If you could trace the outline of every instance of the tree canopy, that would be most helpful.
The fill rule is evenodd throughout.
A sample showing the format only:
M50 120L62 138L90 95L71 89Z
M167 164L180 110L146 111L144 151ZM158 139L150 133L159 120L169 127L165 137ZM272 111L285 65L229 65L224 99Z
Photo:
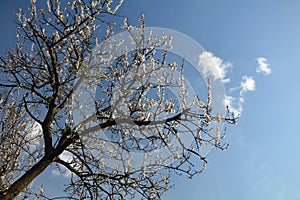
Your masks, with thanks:
M126 19L117 14L118 8L122 5L122 1L97 0L93 1L76 0L65 2L57 0L47 0L45 6L32 0L29 10L20 9L17 13L17 46L0 58L0 88L1 92L0 101L0 177L0 199L9 199L31 195L41 198L47 198L42 191L32 192L30 187L35 178L53 163L62 171L69 171L69 184L65 189L67 197L77 199L121 199L139 197L146 199L158 199L171 186L170 175L173 172L191 177L202 172L206 166L206 158L201 153L203 145L211 145L221 149L227 148L220 141L224 135L224 131L220 125L224 122L235 124L235 116L224 107L225 113L214 113L211 104L211 94L210 79L207 80L207 89L205 98L189 94L187 84L184 78L185 59L170 60L168 53L172 46L172 36L151 34L151 30L146 28L143 14L138 27L128 24ZM124 31L123 38L114 36L114 28ZM69 155L68 159L61 158L63 153ZM184 137L189 137L191 142L186 142ZM125 22L116 24L121 19Z

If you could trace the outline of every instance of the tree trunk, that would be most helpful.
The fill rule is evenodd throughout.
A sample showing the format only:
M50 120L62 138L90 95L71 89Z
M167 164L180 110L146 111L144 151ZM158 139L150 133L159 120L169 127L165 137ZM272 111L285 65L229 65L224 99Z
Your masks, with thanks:
M52 163L52 159L48 157L45 156L38 162L22 176L17 180L5 191L1 194L0 195L0 199L3 200L10 200L14 198L22 192L36 177L40 174Z

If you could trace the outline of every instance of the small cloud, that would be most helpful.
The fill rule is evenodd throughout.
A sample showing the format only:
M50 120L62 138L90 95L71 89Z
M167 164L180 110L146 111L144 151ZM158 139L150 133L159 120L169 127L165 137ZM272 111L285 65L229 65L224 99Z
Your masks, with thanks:
M233 67L231 63L227 62L220 58L216 56L212 53L207 51L205 51L199 55L198 65L201 67L203 75L207 78L211 77L215 80L220 80L224 84L230 82L230 78L227 77L227 71ZM225 96L224 102L225 106L228 106L231 111L237 116L241 115L245 101L244 97L246 93L251 91L255 91L256 87L256 83L254 77L245 75L242 78L242 80L238 86L229 89L229 93L232 93L236 91L239 91L236 96L232 94ZM271 69L270 69L266 58L260 57L257 60L257 67L256 69L257 73L261 73L267 75L271 73Z
M55 169L51 170L51 173L55 176L62 176L66 178L70 178L72 174L71 173L67 168L61 165L61 166L59 167L63 169Z
M51 173L55 176L60 176L62 174L58 171L60 170L54 169L50 171L52 172Z
M224 101L224 105L229 107L230 111L234 113L235 117L236 116L242 115L241 114L243 110L243 107L242 102L243 104L244 100L241 101L241 98L237 99L236 97L230 96L225 96Z
M67 151L63 151L62 154L59 155L59 158L64 161L67 162L71 162L72 161L74 157L71 153Z
M223 83L227 83L230 82L230 79L226 77L226 76L228 69L232 67L232 64L228 62L225 62L220 58L216 56L213 53L206 51L199 55L199 61L198 63L201 68L202 66L202 69L204 76L212 75L214 79L215 80L220 79Z
M68 170L65 166L61 165L59 165L59 168L55 169L52 170L51 173L56 176L60 176L61 175L65 177L66 178L67 178L71 177L72 172ZM60 159L66 162L70 163L74 158L74 157L70 152L64 151L63 152L60 156L59 154L59 157ZM75 165L74 164L70 164L70 166L75 168L76 169Z
M30 139L34 139L38 136L41 136L42 134L42 129L41 125L37 122L31 122L33 123L28 123L27 127L28 133L26 136L26 138L30 140Z
M243 76L242 79L243 79L241 83L240 84L241 88L240 95L241 97L244 96L245 93L249 91L255 91L255 79L254 81L253 77L249 76Z
M41 125L37 122L28 122L27 127L26 126L27 133L25 137L26 140L30 141L29 144L29 150L31 153L35 151L37 147L41 144L42 130L42 129Z
M259 57L255 60L257 60L257 65L256 72L259 73L266 75L272 74L271 73L272 71L270 67L269 69L269 65L266 58L262 57Z
M256 87L254 78L250 76L243 76L239 87L236 87L229 89L229 92L233 92L239 89L240 90L239 95L239 97L227 96L225 97L224 102L225 106L228 106L231 111L236 115L234 116L240 116L243 110L243 105L245 102L245 100L244 95L249 91L255 91L255 89Z

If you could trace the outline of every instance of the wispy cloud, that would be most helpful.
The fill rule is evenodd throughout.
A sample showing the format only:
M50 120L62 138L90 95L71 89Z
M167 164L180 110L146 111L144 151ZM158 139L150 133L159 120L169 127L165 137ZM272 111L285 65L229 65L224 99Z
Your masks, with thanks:
M225 96L224 101L224 105L229 107L230 111L234 113L236 117L242 113L243 109L243 104L242 106L243 100L242 102L239 98L231 96Z
M28 122L26 130L28 131L28 132L25 137L26 140L30 141L29 144L29 150L32 154L41 143L42 132L42 128L40 124L37 122Z
M227 75L228 71L233 67L231 63L225 61L221 58L216 56L212 53L207 50L199 55L199 61L198 63L202 70L203 74L206 78L210 76L215 80L221 80L224 84L230 82L230 78ZM255 80L253 76L244 75L239 85L235 87L230 88L228 91L229 94L224 98L224 102L225 106L229 106L230 110L236 114L234 115L241 115L245 101L245 93L252 92L256 90L256 84ZM256 72L261 74L268 75L272 73L271 69L266 58L262 57L259 57L256 59L257 63ZM234 93L238 91L240 93Z
M61 155L59 155L59 158L64 161L67 162L71 162L72 161L74 157L71 153L67 151L63 151Z
M271 73L272 71L270 67L269 69L269 65L266 58L262 57L259 57L255 60L257 61L257 65L256 72L259 73L266 75L272 74Z
M253 77L251 76L244 76L243 75L242 80L240 84L241 87L240 96L244 96L245 93L249 91L255 91L255 81Z
M223 83L227 83L231 81L230 80L226 75L228 71L232 66L233 65L229 62L226 62L222 59L216 56L213 53L206 51L199 55L199 61L198 63L201 68L204 75L205 76L212 75L215 80L220 79Z
M67 178L70 177L72 172L71 172L64 166L60 165L59 168L55 169L52 170L51 173L56 176L58 176L62 175ZM74 156L70 153L66 151L62 151L64 152L60 155L59 156L60 159L66 162L70 163L74 158ZM76 167L75 166L71 164L72 167Z
M55 176L62 176L66 178L72 177L71 176L71 172L64 166L60 165L59 168L60 169L55 169L51 170L51 173Z
M245 103L245 99L244 96L247 92L251 91L255 91L256 87L256 83L253 77L251 76L243 76L239 87L237 87L229 89L229 92L232 92L236 90L240 90L238 97L231 96L229 95L225 97L224 102L225 106L229 106L230 109L236 116L241 115L241 114L243 110L243 104Z

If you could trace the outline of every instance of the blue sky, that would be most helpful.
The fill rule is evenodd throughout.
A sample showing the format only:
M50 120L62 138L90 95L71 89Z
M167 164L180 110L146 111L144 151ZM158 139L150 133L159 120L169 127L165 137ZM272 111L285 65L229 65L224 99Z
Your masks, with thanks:
M223 152L214 149L209 155L207 171L191 180L181 177L175 177L175 188L171 190L165 195L164 199L176 200L185 199L196 200L200 199L211 200L264 200L268 199L277 200L300 200L300 150L299 146L300 104L299 80L300 68L300 1L294 0L190 0L183 1L171 0L126 0L119 12L128 16L128 21L134 24L141 13L145 14L146 23L148 26L169 28L184 33L198 42L208 51L233 65L226 75L232 80L230 84L226 85L227 89L239 85L244 75L253 76L256 83L256 90L245 94L245 101L242 116L235 127L229 127L226 142L230 143L230 148ZM15 44L15 38L12 10L25 5L22 0L0 1L1 24L0 51L1 55ZM268 76L256 73L257 57L265 57L272 71ZM60 178L49 178L49 183L53 183ZM48 188L55 193L57 188ZM41 180L46 177L41 175Z

